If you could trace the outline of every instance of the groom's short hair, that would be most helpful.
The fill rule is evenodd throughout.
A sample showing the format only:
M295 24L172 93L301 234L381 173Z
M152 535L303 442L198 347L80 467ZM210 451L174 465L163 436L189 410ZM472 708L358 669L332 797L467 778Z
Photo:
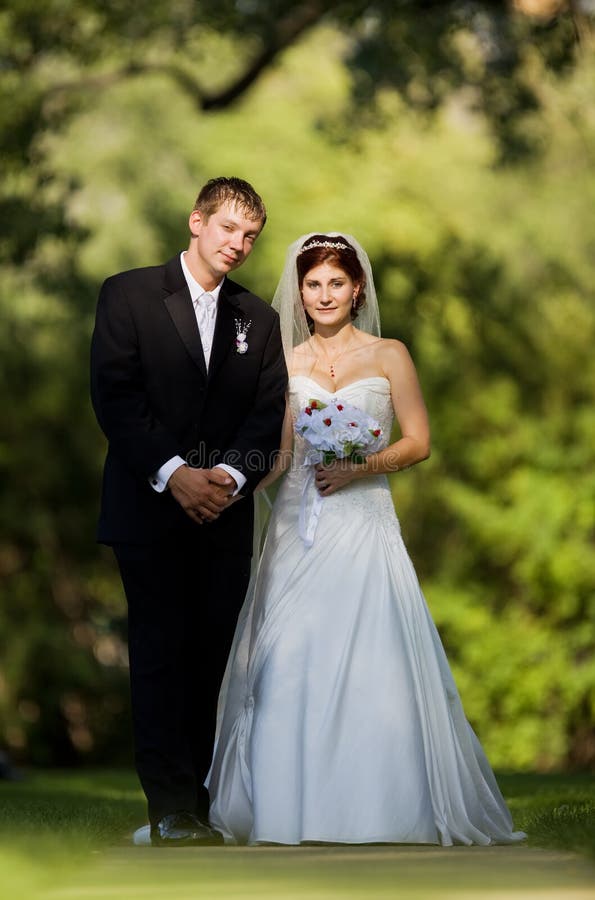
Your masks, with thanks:
M237 177L218 177L209 180L202 188L195 202L194 210L199 210L206 219L216 212L225 202L235 205L250 219L261 221L264 227L267 216L266 209L262 199L249 183Z

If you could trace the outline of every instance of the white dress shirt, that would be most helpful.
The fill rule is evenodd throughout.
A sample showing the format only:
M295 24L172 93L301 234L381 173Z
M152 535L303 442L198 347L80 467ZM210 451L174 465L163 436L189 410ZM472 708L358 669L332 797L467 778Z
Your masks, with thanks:
M183 252L180 257L182 268L190 293L198 325L207 371L209 366L212 345L214 336L219 294L224 278L212 291L206 291L196 280L188 268L184 258L185 254Z
M181 266L189 289L195 312L205 359L205 363L208 370L215 329L219 295L224 279L212 290L207 292L196 280L189 270L185 260L185 250L180 255ZM164 491L173 472L186 462L177 454L161 466L149 479L151 485L156 492L160 493ZM237 485L234 496L240 491L246 482L246 477L236 469L226 464L218 464L215 468L220 468L233 477ZM206 296L201 305L201 299Z

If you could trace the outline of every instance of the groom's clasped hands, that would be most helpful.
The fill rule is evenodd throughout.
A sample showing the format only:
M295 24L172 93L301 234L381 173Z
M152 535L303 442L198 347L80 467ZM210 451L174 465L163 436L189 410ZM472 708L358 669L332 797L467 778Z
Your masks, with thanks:
M233 496L237 486L235 480L223 469L216 467L209 469L194 468L184 465L175 470L168 482L168 486L174 498L182 507L188 516L198 524L214 521L230 505L240 499L240 495Z

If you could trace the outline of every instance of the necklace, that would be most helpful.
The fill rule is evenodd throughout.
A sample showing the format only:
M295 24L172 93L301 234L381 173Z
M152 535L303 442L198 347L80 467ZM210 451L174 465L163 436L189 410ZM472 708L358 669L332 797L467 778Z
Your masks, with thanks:
M331 362L326 356L326 364L328 364L330 375L333 379L336 377L335 372L335 368L336 364L341 357L349 348L353 342L353 336L347 344ZM317 358L320 359L319 354L315 347L314 351Z

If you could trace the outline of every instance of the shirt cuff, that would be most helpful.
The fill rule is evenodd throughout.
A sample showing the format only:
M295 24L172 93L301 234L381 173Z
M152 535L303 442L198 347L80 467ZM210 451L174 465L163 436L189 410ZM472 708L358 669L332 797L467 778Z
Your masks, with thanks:
M165 491L170 477L178 468L186 463L180 456L176 455L165 463L154 473L150 476L149 481L153 489L158 493Z
M233 477L237 484L237 487L231 496L235 496L239 493L246 483L247 479L243 474L236 469L226 464L219 463L213 468L219 468L223 470Z

